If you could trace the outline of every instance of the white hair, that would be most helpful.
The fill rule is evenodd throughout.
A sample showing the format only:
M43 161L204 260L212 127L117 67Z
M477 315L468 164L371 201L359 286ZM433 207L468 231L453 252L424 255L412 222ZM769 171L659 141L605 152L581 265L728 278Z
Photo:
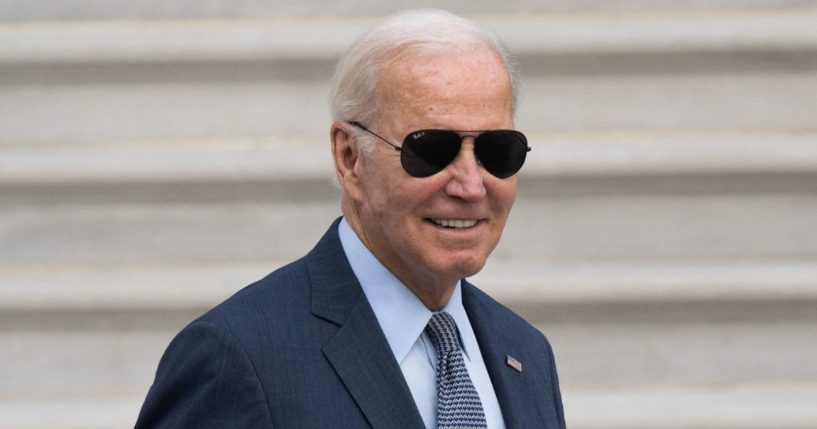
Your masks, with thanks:
M407 50L418 54L463 53L479 52L488 49L495 51L503 61L511 82L512 96L512 113L515 112L518 94L518 73L516 63L506 48L494 33L479 27L476 23L442 10L411 10L391 15L358 38L346 52L337 64L330 94L331 115L334 121L358 121L368 125L374 120L377 110L375 95L380 71L388 60L397 53Z

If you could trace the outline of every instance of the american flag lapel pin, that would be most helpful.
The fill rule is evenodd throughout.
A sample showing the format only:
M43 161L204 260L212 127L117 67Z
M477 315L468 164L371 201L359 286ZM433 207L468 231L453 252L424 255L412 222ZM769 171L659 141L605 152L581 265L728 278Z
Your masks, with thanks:
M513 357L507 354L506 359L506 364L513 369L520 373L522 372L522 363Z

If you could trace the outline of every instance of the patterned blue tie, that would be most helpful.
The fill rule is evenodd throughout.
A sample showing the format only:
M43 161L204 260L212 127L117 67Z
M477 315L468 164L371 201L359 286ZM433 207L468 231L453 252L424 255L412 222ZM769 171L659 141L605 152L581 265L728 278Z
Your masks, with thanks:
M486 420L479 396L470 379L462 356L456 324L451 315L445 312L434 313L425 329L431 340L437 349L439 357L437 371L438 413L437 417L438 429L458 429L487 428Z

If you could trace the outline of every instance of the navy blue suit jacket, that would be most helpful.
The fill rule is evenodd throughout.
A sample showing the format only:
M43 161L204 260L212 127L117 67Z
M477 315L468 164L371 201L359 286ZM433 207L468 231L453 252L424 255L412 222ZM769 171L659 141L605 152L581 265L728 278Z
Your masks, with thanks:
M338 236L337 221L308 255L242 290L183 329L167 348L137 421L136 428L424 428L423 423L398 364L368 302L347 261ZM463 304L469 316L508 428L565 428L558 380L551 348L544 336L529 324L466 281L462 283ZM508 354L524 365L520 373L506 363Z

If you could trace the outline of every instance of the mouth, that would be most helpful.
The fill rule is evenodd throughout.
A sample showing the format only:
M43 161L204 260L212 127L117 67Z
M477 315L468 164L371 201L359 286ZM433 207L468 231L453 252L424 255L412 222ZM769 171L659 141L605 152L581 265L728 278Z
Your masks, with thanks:
M444 228L451 229L464 229L471 228L479 222L477 220L455 219L427 219L437 225Z

